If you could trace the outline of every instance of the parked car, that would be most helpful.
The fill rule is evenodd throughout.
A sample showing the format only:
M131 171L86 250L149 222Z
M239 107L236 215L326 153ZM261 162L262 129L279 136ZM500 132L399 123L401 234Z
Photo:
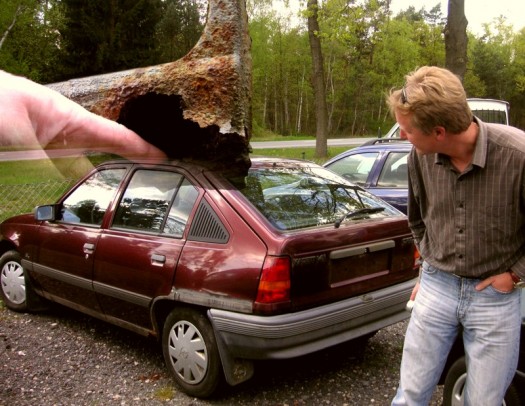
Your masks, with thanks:
M417 276L417 255L405 216L381 199L320 166L304 161L255 158L247 176L231 177L196 163L178 161L162 164L143 162L112 161L101 165L79 182L56 203L37 207L35 213L16 216L0 223L0 295L7 307L16 311L33 310L50 300L142 334L159 337L167 367L182 390L191 396L204 397L212 395L223 379L232 386L248 379L253 375L253 360L289 358L309 353L359 337L370 336L378 329L408 318L405 306Z
M467 375L466 365L462 340L458 339L453 348L447 361L447 365L441 382L444 383L443 398L443 406L464 406L464 395L463 393ZM520 344L518 368L513 380L505 396L505 406L520 406L525 404L525 289L521 289L521 312L522 320Z
M489 123L495 123L509 125L509 110L510 106L508 102L494 99L470 98L467 100L471 109L472 113L483 121ZM399 124L396 122L383 138L400 138L399 129Z
M398 139L376 139L361 146L346 151L327 161L323 166L340 175L349 181L361 186L372 193L380 197L404 213L407 214L408 188L407 157L412 147L411 143Z

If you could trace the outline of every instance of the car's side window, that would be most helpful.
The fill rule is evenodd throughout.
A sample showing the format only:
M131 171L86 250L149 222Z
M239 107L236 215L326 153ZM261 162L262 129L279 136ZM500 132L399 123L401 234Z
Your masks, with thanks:
M379 177L377 185L379 187L402 188L408 188L408 181L407 160L408 152L391 152L385 161L385 164Z
M158 232L162 229L166 215L174 195L184 177L179 173L150 170L138 170L133 175L129 183L117 209L113 223L113 227Z
M368 153L359 153L350 155L335 162L329 167L329 169L341 175L350 181L357 184L362 185L366 184L369 174L373 167L378 155L378 152L370 152Z
M181 238L185 228L190 214L199 194L198 189L193 186L187 179L184 179L176 195L170 210L163 229L163 233L175 236Z
M104 215L110 203L114 197L116 191L126 171L123 167L118 169L107 169L95 173L73 191L62 203L62 221L70 223L79 223L100 226L102 223Z

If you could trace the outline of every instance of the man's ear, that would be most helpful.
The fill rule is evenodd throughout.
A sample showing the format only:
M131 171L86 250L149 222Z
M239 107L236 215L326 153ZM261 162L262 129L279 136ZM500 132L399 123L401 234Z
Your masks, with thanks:
M444 127L440 126L435 126L432 131L432 135L434 135L438 141L442 141L444 138L446 134L446 130Z

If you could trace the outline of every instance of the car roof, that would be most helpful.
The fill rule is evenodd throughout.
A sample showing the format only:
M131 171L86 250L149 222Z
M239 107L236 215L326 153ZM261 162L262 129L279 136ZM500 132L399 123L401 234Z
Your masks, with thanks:
M379 138L371 140L356 148L370 147L374 147L378 148L382 150L387 149L400 149L404 150L408 149L409 150L413 147L409 141L399 138L395 137L389 138Z
M468 98L467 100L471 108L486 109L490 109L506 111L508 110L510 105L507 101L495 99L475 98Z
M185 168L193 173L200 172L216 172L225 174L231 171L231 166L226 168L213 162L187 159L174 159L161 161L144 158L145 159L137 159L132 161L124 159L118 159L108 160L96 166L101 167L109 165L119 164L136 165L153 165L159 168L164 167L172 167L176 166ZM276 168L283 167L287 168L294 167L322 167L312 161L296 159L269 157L250 157L251 168Z

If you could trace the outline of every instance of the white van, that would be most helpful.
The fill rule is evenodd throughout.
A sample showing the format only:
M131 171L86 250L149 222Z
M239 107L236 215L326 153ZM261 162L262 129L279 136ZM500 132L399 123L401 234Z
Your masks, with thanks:
M509 125L509 103L505 101L493 99L469 98L467 100L471 109L473 114L484 122L497 123ZM395 123L394 125L384 137L385 138L399 138L399 124Z

